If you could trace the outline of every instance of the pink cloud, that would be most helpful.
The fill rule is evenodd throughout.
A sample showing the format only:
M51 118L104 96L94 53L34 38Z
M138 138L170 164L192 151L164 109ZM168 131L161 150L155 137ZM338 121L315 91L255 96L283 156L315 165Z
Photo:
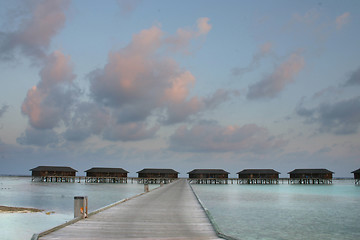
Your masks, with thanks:
M38 129L50 129L55 127L59 124L60 120L64 120L68 115L68 111L73 102L76 93L71 88L71 84L75 77L70 61L70 57L66 56L59 51L56 51L46 58L46 64L40 72L41 79L37 86L33 86L28 92L26 97L22 105L22 113L28 116L31 126Z
M190 88L194 86L195 82L195 77L188 71L182 73L173 79L170 79L171 86L169 88L165 89L165 101L168 100L174 102L178 102L176 103L182 102L188 97Z
M52 39L64 25L66 19L65 12L70 4L70 0L50 0L52 1L43 0L41 1L35 1L35 4L31 5L23 4L26 6L30 6L30 8L26 9L30 16L29 18L26 17L22 19L18 29L12 32L4 33L0 46L0 51L2 54L1 58L11 58L14 53L14 50L19 49L22 53L31 57L40 58L46 58L45 50L49 47Z
M186 120L190 116L206 109L207 107L207 101L213 104L225 98L219 98L215 101L210 101L210 99L196 96L191 96L191 90L195 85L196 79L191 72L181 69L175 60L161 54L170 45L187 48L177 41L167 41L170 39L193 38L197 38L197 33L180 29L175 36L167 36L158 26L154 26L134 35L132 40L127 47L118 51L109 53L108 62L103 69L99 69L91 74L90 81L91 84L90 89L94 100L112 108L119 122L144 121L149 117L153 116L154 112L165 114L165 116L160 117L164 122L173 123ZM200 27L198 32L205 35L210 29L207 22L208 18L199 20ZM188 32L189 36L184 37Z
M294 77L302 70L305 64L304 59L299 53L294 53L275 69L274 72L267 76L262 80L254 84L249 86L249 91L246 98L250 99L273 98L277 96L285 87L285 86L294 81Z
M210 19L206 17L202 17L204 18L199 18L197 21L198 32L197 33L198 36L203 35L209 34L207 33L212 29L212 25L210 24L209 23Z
M173 51L179 51L187 54L190 53L189 47L191 40L207 35L210 30L211 30L213 25L209 24L210 19L206 17L202 17L204 18L199 18L197 21L197 29L193 28L179 28L176 33L176 35L170 36L168 37L164 40L166 44L168 44L169 49Z
M348 12L346 12L336 18L335 23L337 31L338 30L340 30L344 25L348 23L350 17L350 13Z

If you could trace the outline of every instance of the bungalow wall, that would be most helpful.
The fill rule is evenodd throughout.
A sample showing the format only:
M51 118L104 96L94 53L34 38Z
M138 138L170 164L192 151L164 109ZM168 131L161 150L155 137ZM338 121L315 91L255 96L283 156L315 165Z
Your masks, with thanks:
M222 174L206 173L202 173L196 174L196 173L194 174L189 174L189 178L217 178L226 179L228 178L228 174Z
M75 176L76 174L76 172L72 171L32 171L32 176L34 177L38 177L55 176Z
M239 178L244 178L249 179L258 178L273 179L277 179L279 178L279 174L238 174Z
M303 179L308 178L325 179L332 179L332 173L306 173L296 174L292 173L291 175L290 173L290 178Z
M87 172L86 176L89 177L95 177L99 178L104 177L112 177L125 178L127 177L127 173L113 172Z
M138 177L141 178L178 178L178 174L176 173L138 173Z

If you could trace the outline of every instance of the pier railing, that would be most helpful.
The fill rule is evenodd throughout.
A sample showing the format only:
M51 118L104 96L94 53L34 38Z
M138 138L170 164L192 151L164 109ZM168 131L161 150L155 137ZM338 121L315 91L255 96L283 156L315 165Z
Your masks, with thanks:
M73 183L77 182L79 183L83 181L86 183L128 183L151 184L165 184L169 183L180 178L149 178L127 177L96 177L74 176L33 176L31 181L40 182L48 182L69 183ZM271 184L285 184L283 183L292 184L332 184L333 179L314 178L187 178L190 184L265 184L263 185ZM355 179L355 184L358 185L360 184L359 179Z
M33 176L31 181L38 182L55 182L72 183L84 181L86 183L130 183L151 184L166 184L178 179L179 178L149 178L127 177L96 177L74 176Z

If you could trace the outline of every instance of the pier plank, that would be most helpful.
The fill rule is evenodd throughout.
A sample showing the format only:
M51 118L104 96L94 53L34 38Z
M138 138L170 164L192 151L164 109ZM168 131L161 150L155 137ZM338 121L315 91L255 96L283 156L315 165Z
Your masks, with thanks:
M179 240L192 239L196 240L219 239L216 235L214 229L190 188L186 180L182 179L163 186L155 190L110 208L70 225L39 238L43 240L67 239L71 240L98 239L145 239L149 240L154 239L175 239Z

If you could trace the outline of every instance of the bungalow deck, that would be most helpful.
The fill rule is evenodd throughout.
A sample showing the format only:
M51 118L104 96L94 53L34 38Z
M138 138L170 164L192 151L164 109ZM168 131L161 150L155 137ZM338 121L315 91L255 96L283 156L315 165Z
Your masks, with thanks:
M68 182L72 183L76 182L76 180L77 178L79 182L80 181L80 177L72 176L32 176L32 181L35 182L54 182L58 183L63 182L70 183Z
M290 178L289 180L289 184L332 184L332 179L314 178Z
M220 239L201 205L192 191L186 179L182 179L165 185L149 192L138 196L127 201L123 201L95 214L89 214L89 217L75 222L62 228L57 228L34 236L33 239L49 240L74 239L80 240L85 239L93 240L98 239L174 239L182 240L189 239L207 240L208 239Z

